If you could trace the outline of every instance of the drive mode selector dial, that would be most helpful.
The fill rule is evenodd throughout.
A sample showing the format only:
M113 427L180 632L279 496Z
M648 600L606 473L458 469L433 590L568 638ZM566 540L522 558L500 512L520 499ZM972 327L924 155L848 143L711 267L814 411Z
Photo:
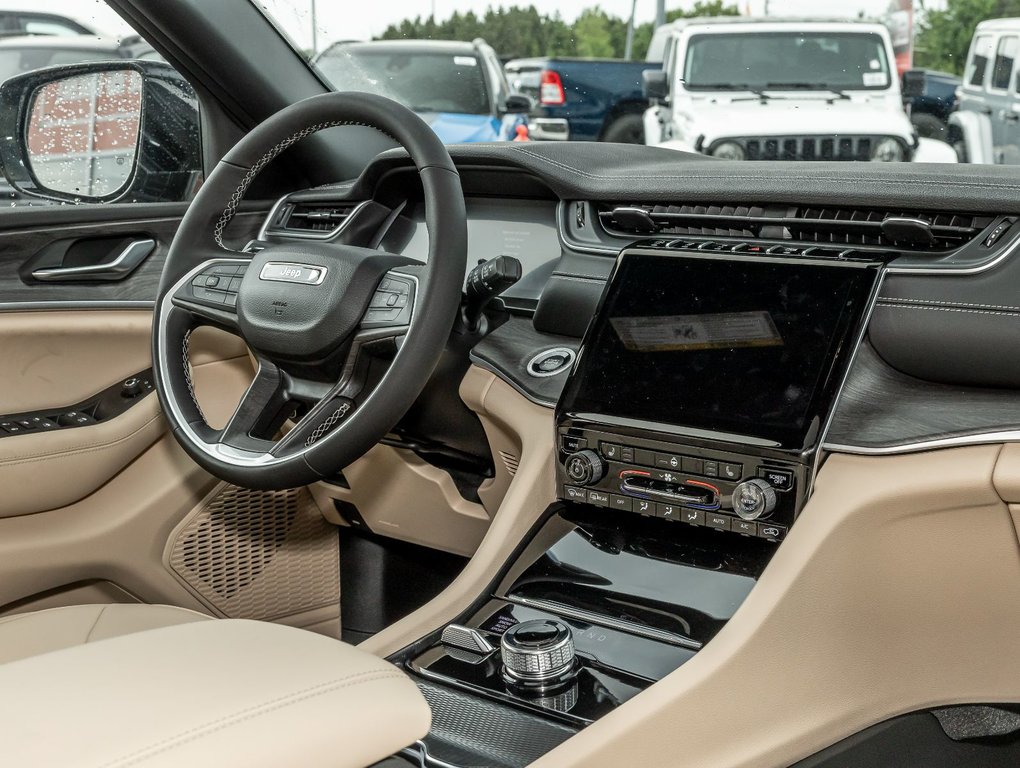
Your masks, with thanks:
M776 492L766 480L758 478L748 480L737 485L732 494L732 502L734 511L740 518L750 521L767 518L775 508L777 500Z
M594 450L582 450L568 456L565 463L566 474L572 483L580 485L593 485L604 477L606 470L606 465L604 461Z
M513 626L504 633L501 642L504 679L509 683L529 687L545 687L554 686L572 678L575 670L575 647L570 629L559 621L542 619L522 622Z

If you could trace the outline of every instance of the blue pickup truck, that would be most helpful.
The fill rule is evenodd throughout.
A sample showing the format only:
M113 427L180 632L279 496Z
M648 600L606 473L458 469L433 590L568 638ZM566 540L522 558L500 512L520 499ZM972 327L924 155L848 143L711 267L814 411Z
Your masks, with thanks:
M643 113L648 103L642 92L642 71L661 66L652 62L605 59L554 58L511 59L504 67L512 89L530 96L535 102L529 121L530 138L537 140L583 140L644 144Z
M956 92L963 82L960 77L947 73L923 70L924 84L923 91L911 100L911 120L921 137L947 140L949 115L956 109Z

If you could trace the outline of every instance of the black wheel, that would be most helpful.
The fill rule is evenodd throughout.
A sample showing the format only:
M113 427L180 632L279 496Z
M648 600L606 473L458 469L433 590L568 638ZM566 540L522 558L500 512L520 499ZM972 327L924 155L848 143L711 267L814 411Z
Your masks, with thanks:
M643 118L642 114L627 114L615 119L606 130L602 141L609 142L635 144L645 144Z
M945 141L948 131L948 126L944 121L933 115L928 113L915 113L911 115L911 121L917 130L919 137L941 140Z

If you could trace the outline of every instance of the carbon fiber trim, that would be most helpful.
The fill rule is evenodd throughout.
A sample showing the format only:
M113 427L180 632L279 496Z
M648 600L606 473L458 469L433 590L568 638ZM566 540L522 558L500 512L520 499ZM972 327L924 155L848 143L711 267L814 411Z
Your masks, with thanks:
M520 768L531 763L575 734L577 729L461 692L418 680L418 684L432 711L432 727L425 741L432 756L463 768Z

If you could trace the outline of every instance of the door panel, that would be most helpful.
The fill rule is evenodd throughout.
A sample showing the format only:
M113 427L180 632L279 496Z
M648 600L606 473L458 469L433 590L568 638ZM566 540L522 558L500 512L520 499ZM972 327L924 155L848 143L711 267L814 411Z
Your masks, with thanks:
M111 307L151 306L155 299L167 250L180 222L180 214L154 217L152 209L179 208L175 206L121 205L103 209L104 214L112 210L122 215L116 220L66 222L61 208L42 208L10 212L15 225L0 230L0 309L49 308L66 306ZM122 237L151 238L156 242L155 249L128 278L117 282L39 282L23 275L27 263L42 250L59 240L100 238ZM261 208L238 214L227 230L228 240L242 244L254 238L266 212ZM83 220L97 213L91 206L78 211ZM33 223L24 226L26 212L36 212L38 216L26 220ZM0 227L7 225L7 213L0 216Z

